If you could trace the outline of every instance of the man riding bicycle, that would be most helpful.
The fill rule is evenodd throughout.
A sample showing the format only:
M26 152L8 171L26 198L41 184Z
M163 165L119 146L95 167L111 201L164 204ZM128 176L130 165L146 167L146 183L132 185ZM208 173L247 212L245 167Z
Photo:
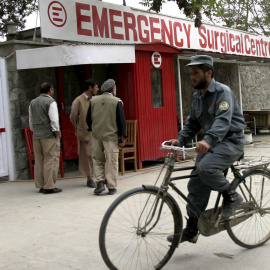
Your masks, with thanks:
M233 93L229 87L225 85L215 81L214 76L213 61L212 57L205 55L198 55L191 57L191 62L187 65L190 71L192 84L196 90L193 96L193 101L189 117L187 119L186 123L176 139L169 140L176 146L185 146L188 142L192 140L199 131L203 129L203 139L196 144L196 148L197 156L196 160L197 168L190 173L197 174L199 177L190 178L188 185L188 199L198 207L202 212L206 209L210 196L211 190L221 192L223 197L223 209L221 215L221 220L228 220L230 216L234 213L238 205L243 199L239 194L230 188L230 183L224 176L223 171L236 161L244 153L244 135L243 131L246 126L244 118ZM198 236L198 218L187 205L188 220L186 228L184 229L181 242L188 241L196 244ZM169 236L168 241L172 242L173 236ZM208 152L209 148L213 150L213 153Z

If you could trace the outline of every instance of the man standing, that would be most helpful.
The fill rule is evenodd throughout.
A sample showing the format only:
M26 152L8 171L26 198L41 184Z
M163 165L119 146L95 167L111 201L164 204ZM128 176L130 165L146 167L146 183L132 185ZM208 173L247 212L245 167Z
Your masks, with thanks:
M212 57L205 55L199 55L191 57L191 62L187 65L190 71L192 84L196 90L193 96L193 101L190 114L185 125L178 135L177 140L171 140L172 145L181 146L185 145L203 128L203 139L197 143L196 148L197 156L196 161L197 169L191 172L199 177L190 178L188 185L188 199L198 207L202 212L206 209L209 199L211 190L221 192L223 196L223 209L221 216L221 220L228 220L229 218L236 209L238 204L242 202L242 198L238 193L231 189L230 184L222 172L240 158L244 150L244 136L243 131L245 127L245 121L233 93L229 87L216 81L213 77L214 74ZM198 218L187 205L187 213L189 217L187 221L187 227L184 229L181 242L188 241L196 244L198 234L198 230L197 226ZM167 241L172 241L173 236L169 236ZM213 153L209 153L208 149L212 149Z
M118 142L120 136L120 147L125 146L126 130L126 124L122 101L118 98L115 97L116 93L116 87L114 79L108 79L101 87L102 95L93 98L89 107L86 120L89 128L92 132L93 137L92 152L92 156L95 174L97 181L97 187L94 192L94 194L101 194L105 189L104 184L106 183L110 196L116 193L118 173L118 162L119 150Z
M97 83L91 79L86 80L83 88L84 92L73 101L70 116L70 120L75 128L77 138L79 161L79 171L80 175L87 177L87 186L95 189L96 185L93 179L93 165L91 155L92 135L90 131L88 131L88 127L86 123L86 117L90 102L91 98L96 95L96 94L99 89Z
M60 193L62 190L55 187L59 167L60 147L60 131L58 111L56 101L52 98L54 93L54 89L52 84L48 82L41 83L40 92L40 96L31 101L29 108L29 122L30 128L33 132L33 146L35 158L35 168L34 166L35 184L36 188L39 188L39 192L45 194Z

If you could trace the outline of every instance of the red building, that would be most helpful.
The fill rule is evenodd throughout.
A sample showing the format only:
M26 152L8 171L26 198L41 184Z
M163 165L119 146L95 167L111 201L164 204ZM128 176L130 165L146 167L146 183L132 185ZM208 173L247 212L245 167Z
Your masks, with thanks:
M118 96L123 100L126 119L133 120L137 119L137 148L138 166L142 169L142 161L158 158L164 156L164 152L159 150L161 142L167 139L175 138L177 133L177 127L175 91L174 64L173 55L180 51L166 44L158 43L154 44L138 45L135 46L135 53L136 63L127 63L112 65L108 67L108 79L111 76L115 78L117 82ZM58 95L60 116L62 133L62 143L64 159L70 159L77 158L77 144L74 129L69 120L70 107L73 100L78 94L78 90L86 78L100 78L103 73L106 66L102 65L78 65L80 66L62 67L58 67ZM153 65L151 59L154 52L158 55L158 68ZM68 80L77 81L78 85L69 85ZM105 78L99 82L101 85Z
M136 64L119 64L117 68L118 72L118 77L119 97L123 100L125 113L127 119L138 119L137 148L139 168L142 168L142 161L158 158L164 156L164 152L159 150L161 142L176 137L177 131L177 127L175 91L174 64L172 55L180 51L167 45L161 44L147 45L136 45ZM161 64L159 68L155 68L151 62L152 55L155 51L159 52L161 57Z

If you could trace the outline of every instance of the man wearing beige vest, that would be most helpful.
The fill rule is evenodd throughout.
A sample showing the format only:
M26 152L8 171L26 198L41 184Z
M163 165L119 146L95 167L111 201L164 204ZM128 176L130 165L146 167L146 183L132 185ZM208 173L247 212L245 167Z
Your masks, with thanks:
M112 195L116 193L118 173L118 166L119 146L122 147L125 145L126 131L126 124L122 101L119 98L115 97L116 93L116 87L114 79L108 79L101 87L102 95L93 98L89 107L86 120L89 128L92 132L93 137L92 150L92 156L95 174L97 182L97 187L94 192L95 195L102 193L105 189L105 183L109 190L109 194Z
M59 167L60 147L60 135L59 116L56 101L52 98L54 94L54 88L52 84L48 82L41 83L40 92L40 96L31 101L29 108L29 122L30 128L33 132L33 147L35 158L34 176L36 189L37 187L40 193L47 194L52 194L61 192L63 190L55 187Z
M93 179L93 166L91 154L92 136L91 132L88 131L88 127L86 123L86 117L91 98L96 95L96 94L99 89L97 83L91 79L85 80L84 88L84 92L73 101L70 116L70 120L75 128L77 139L78 146L79 164L79 171L80 175L87 177L87 186L95 189L96 185Z

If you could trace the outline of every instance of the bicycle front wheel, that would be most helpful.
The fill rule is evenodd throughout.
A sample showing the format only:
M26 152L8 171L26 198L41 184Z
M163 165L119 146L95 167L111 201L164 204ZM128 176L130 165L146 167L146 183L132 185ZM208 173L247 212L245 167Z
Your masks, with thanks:
M233 226L233 219L226 222L226 228L231 239L237 244L245 248L254 248L264 244L270 237L270 174L268 171L264 172L265 171L259 169L255 169L248 172L244 174L245 181L247 188L242 183L237 190L242 196L247 206L244 211L246 215L243 220L245 221ZM255 203L248 191L248 188L255 200ZM239 215L243 215L243 211L239 210ZM236 218L237 216L237 210L236 212Z
M158 190L154 187L146 188L136 188L125 193L114 201L105 214L101 225L99 238L100 250L104 261L110 269L115 269L122 270L126 269L131 270L141 269L145 270L150 269L160 269L168 262L179 242L182 229L182 216L178 206L170 195L166 195L162 201L162 194L158 194ZM167 242L167 235L175 234L173 244Z

